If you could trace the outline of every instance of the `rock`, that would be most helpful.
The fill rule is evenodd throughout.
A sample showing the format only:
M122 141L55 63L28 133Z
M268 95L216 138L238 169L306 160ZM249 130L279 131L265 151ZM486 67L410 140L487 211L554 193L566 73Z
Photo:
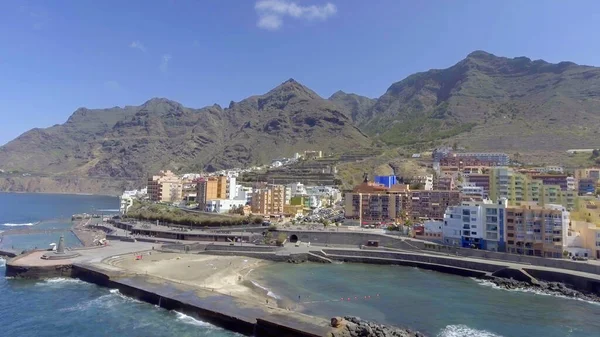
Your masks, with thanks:
M334 327L338 327L342 324L343 318L341 317L335 317L331 318L331 326Z
M412 331L409 329L404 329L382 325L376 323L363 320L358 317L350 316L346 316L342 319L339 317L335 317L330 320L333 327L335 323L335 329L328 335L332 337L412 337L425 337L421 333Z

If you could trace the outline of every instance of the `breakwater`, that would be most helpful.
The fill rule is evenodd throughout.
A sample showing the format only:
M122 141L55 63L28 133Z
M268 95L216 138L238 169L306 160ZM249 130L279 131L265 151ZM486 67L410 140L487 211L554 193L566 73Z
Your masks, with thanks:
M181 312L196 318L227 329L250 336L263 337L277 337L281 336L300 337L319 337L326 336L330 329L327 324L327 320L275 308L270 308L247 303L233 297L212 292L185 285L145 276L128 276L119 272L105 270L91 265L81 264L74 264L72 270L72 277L102 286L117 289L124 295L170 310Z

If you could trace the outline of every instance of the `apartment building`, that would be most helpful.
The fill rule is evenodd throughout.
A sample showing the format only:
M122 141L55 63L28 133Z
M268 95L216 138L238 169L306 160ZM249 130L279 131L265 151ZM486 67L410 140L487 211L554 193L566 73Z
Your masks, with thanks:
M562 258L564 249L566 245L570 219L568 210L561 205L547 205L543 208L532 203L518 206L509 206L506 210L506 247L508 253L554 258Z
M542 181L544 185L555 185L560 186L560 190L566 191L568 188L568 176L566 175L559 175L543 174L539 174L531 177L535 180L540 180Z
M578 181L578 195L582 196L587 195L592 195L596 193L596 187L598 180L598 179L591 177L593 178L587 177L589 178L580 178Z
M510 164L510 159L508 155L504 153L497 153L481 152L479 153L455 153L454 155L458 158L465 159L469 159L473 158L478 160L484 163L491 163L495 166L506 166Z
M439 220L443 219L446 208L450 206L455 206L460 204L460 191L446 191L434 190L430 191L420 190L410 191L409 206L410 213L409 213L413 220L428 219Z
M495 203L489 200L475 201L465 201L456 206L448 207L444 215L443 234L443 241L445 244L493 251L505 251L504 224L505 210L508 202L504 199Z
M148 183L147 188L149 199L156 202L178 202L182 200L182 188L183 186L182 181L179 177L169 170L165 171L160 171L158 175L155 175L148 178Z
M489 198L490 188L490 174L471 174L464 180L471 186L480 187L483 191L483 197L485 198Z
M205 209L209 200L226 199L234 199L237 193L236 186L236 177L220 176L215 176L199 178L195 180L198 206L199 209Z
M445 176L438 178L435 182L433 189L438 190L455 190L456 188L456 183L455 179L451 176Z
M462 200L468 201L470 200L477 201L481 201L487 199L487 195L482 186L478 186L474 183L463 183L459 190L460 190L462 196Z
M251 201L251 211L256 214L271 215L279 215L284 213L285 197L285 193L286 187L283 185L269 185L263 188L255 189Z
M345 218L350 219L358 220L362 223L389 222L394 222L406 215L409 202L408 198L409 194L409 187L406 185L393 185L390 189L381 184L370 182L365 182L355 187L352 192L345 193L344 200Z

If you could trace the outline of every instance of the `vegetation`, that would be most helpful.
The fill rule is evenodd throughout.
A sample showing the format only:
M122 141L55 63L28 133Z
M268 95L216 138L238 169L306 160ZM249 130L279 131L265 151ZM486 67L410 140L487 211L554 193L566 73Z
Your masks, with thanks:
M251 216L247 217L206 213L188 212L172 206L142 202L136 201L127 213L127 217L140 220L149 221L157 221L178 225L197 227L235 226L249 224L260 224L264 221L262 217L255 217Z

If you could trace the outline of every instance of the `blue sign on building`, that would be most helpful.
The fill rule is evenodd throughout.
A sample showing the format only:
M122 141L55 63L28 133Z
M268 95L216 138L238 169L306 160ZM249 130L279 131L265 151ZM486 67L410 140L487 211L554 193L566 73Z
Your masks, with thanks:
M381 184L389 188L393 185L395 185L397 182L396 176L375 176L374 178L374 182Z

